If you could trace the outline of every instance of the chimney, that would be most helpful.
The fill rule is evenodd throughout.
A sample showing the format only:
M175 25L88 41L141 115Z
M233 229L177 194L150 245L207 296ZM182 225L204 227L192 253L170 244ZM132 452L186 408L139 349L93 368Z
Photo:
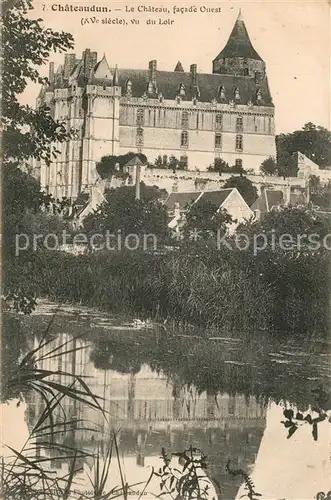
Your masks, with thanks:
M156 59L151 60L153 61L149 61L148 65L149 73L149 88L148 93L157 92L156 77L157 63Z
M76 61L76 55L74 54L67 54L65 55L64 68L64 72L63 74L65 79L67 79L71 73L75 65Z
M119 84L119 76L118 69L117 65L116 65L113 78L113 84L114 86L118 86Z
M92 69L93 69L97 62L97 52L91 52L90 49L86 49L82 54L83 67L83 71L86 78L89 78Z
M54 62L50 62L49 67L49 74L48 79L50 84L52 84L54 81Z
M284 202L285 206L288 206L290 203L291 187L289 183L284 186Z
M157 60L151 60L149 63L149 81L153 83L154 87L155 89L156 87L156 83L157 65Z
M190 66L191 80L191 84L193 88L196 88L197 86L197 64L191 64Z

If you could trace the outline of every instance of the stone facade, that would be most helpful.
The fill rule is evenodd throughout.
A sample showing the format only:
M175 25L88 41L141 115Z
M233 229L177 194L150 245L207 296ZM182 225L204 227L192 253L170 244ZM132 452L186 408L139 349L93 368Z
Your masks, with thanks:
M72 128L77 131L70 141L56 146L60 152L51 165L35 165L43 188L57 197L76 198L81 191L89 192L97 180L96 163L105 155L118 155L132 151L144 153L152 164L159 155L168 158L173 155L189 170L206 170L219 156L230 165L242 165L245 169L258 171L262 161L269 156L275 156L275 140L274 109L266 75L265 64L252 46L243 20L239 14L226 46L213 61L213 74L199 73L196 64L192 64L188 72L183 71L182 63L177 63L174 71L158 71L156 60L150 61L147 70L110 68L105 56L97 63L97 53L86 49L79 60L74 54L67 54L63 65L54 72L54 64L50 65L49 84L42 89L37 100L37 107L45 103L51 107L54 117L65 121L68 129Z

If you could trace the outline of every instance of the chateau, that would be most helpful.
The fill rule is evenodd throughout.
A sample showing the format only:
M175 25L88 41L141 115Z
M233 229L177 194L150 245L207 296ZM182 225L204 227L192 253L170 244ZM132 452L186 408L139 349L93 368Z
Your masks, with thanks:
M55 71L53 62L49 66L49 84L42 88L37 99L37 107L46 104L51 107L54 118L65 121L68 127L76 130L75 136L65 143L55 145L60 152L51 166L36 164L42 187L58 198L65 196L74 199L81 192L89 192L97 180L96 164L102 156L124 154L131 151L144 153L151 164L159 155L165 160L172 155L179 159L182 168L206 170L219 156L230 165L241 165L246 169L258 172L261 162L270 155L275 156L274 107L268 84L265 63L252 45L244 22L240 13L225 46L212 62L212 73L199 73L196 63L191 65L188 71L184 71L182 64L178 61L172 72L159 70L156 60L149 61L148 69L120 69L109 65L105 55L98 62L97 53L86 49L78 60L75 54L65 54L64 64Z

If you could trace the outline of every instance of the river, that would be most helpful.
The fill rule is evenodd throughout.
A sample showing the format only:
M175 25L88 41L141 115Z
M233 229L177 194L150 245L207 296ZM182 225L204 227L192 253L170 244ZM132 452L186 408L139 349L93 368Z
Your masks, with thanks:
M10 328L29 333L27 342L30 349L37 345L46 329L51 340L43 350L38 363L38 368L67 373L54 375L53 380L63 384L70 383L70 375L84 375L93 393L101 398L101 406L108 416L106 421L101 412L69 399L62 404L67 414L89 422L84 428L76 427L58 438L76 448L105 453L112 433L116 432L120 462L126 480L130 485L147 480L152 467L159 467L162 447L169 453L182 451L192 446L202 451L207 457L208 473L220 486L218 497L233 500L244 494L242 477L229 474L227 464L233 469L242 469L251 475L261 499L294 499L314 498L319 491L327 491L331 466L328 457L329 421L319 422L317 439L313 438L311 425L306 420L289 440L283 410L289 406L305 415L309 412L314 416L311 407L321 406L321 396L330 382L330 344L315 337L305 341L299 338L278 340L266 333L254 339L210 333L169 328L163 325L146 324L113 316L83 307L59 306L43 301L30 317L8 313ZM27 396L25 417L27 429L31 431L42 411L42 399L36 392ZM49 467L64 474L69 469L65 459L58 460L54 454ZM122 481L115 463L111 476L112 483ZM80 458L80 466L85 470L89 465L89 458ZM55 349L63 355L48 356L47 352ZM329 402L324 397L325 410L329 410ZM138 495L140 485L130 493ZM20 410L13 408L13 416Z

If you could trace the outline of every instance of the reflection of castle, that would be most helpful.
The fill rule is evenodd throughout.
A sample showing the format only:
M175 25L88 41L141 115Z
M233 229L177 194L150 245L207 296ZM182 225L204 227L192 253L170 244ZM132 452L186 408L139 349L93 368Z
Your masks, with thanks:
M218 157L222 157L231 166L235 165L250 169L258 170L262 161L270 155L275 155L274 108L267 79L265 63L253 47L240 13L226 45L212 62L212 73L199 73L196 63L191 65L189 71L185 71L179 62L173 71L159 71L156 60L149 61L148 69L126 69L110 68L105 56L97 62L97 53L86 49L78 60L75 54L66 54L63 66L54 71L54 63L50 64L49 85L42 88L36 106L49 105L56 119L64 120L68 128L73 127L78 131L72 139L62 144L56 144L61 153L50 166L43 164L38 166L42 187L58 197L76 198L80 191L89 191L97 179L96 164L103 155L116 155L134 151L142 151L152 163L159 155L166 164L171 154L179 159L183 168L206 170Z
M228 458L232 458L234 465L246 468L254 462L265 425L265 410L255 399L237 395L232 397L226 394L212 396L205 392L199 395L194 388L181 387L176 383L167 381L164 376L154 373L146 365L136 374L123 374L110 370L97 370L89 360L89 349L73 351L70 342L65 348L68 352L57 358L43 359L40 366L44 369L57 370L90 377L87 381L90 388L94 394L105 399L101 404L110 415L108 424L102 417L101 413L81 404L69 400L63 405L68 415L91 421L88 425L90 430L75 428L60 436L61 440L73 446L83 447L94 451L97 445L102 446L114 430L118 431L117 437L121 454L125 457L136 456L136 466L144 466L148 457L159 455L162 447L172 452L182 450L191 445L201 449L209 458L212 473L223 484L228 482L230 497L234 498L236 488L241 482L235 483L225 475L225 465ZM42 407L42 401L36 400L30 404L30 425L35 421ZM63 334L56 337L47 350L54 348L69 340L69 336ZM55 375L62 384L71 382L69 375ZM73 340L75 347L80 349L84 344L82 340ZM57 467L62 465L54 460L53 465Z

